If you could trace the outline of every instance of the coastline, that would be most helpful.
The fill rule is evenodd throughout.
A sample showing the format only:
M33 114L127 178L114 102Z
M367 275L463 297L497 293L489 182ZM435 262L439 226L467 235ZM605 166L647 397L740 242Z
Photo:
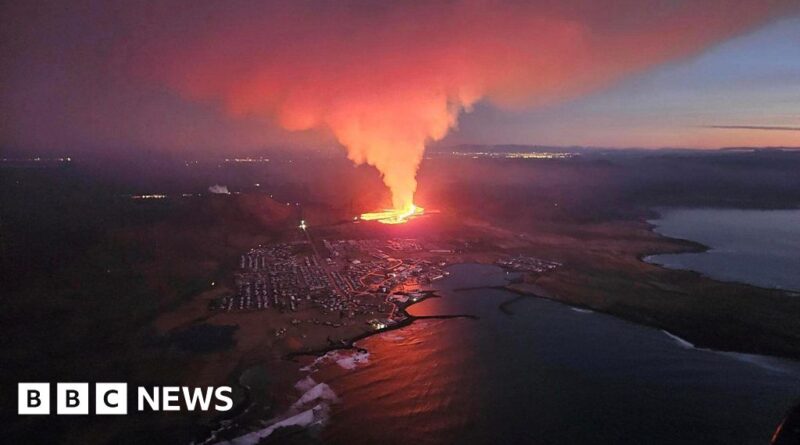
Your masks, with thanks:
M725 320L715 320L710 323L694 324L686 323L681 317L637 308L635 296L631 296L629 304L610 304L601 300L596 303L589 299L576 297L560 292L557 281L540 280L541 276L529 281L492 287L516 293L518 297L501 303L499 309L507 313L509 305L521 298L528 297L550 299L577 309L593 311L613 316L624 320L664 331L691 344L696 348L726 353L752 354L800 360L800 344L777 333L765 336L763 341L738 342L737 338L720 335L718 330L727 331L726 327L712 325ZM789 290L765 288L739 282L717 280L694 270L673 269L645 261L646 257L659 254L701 253L709 251L711 247L695 241L667 236L655 231L656 225L647 220L641 221L649 233L663 241L668 241L671 248L664 250L653 248L640 249L633 255L639 264L658 269L657 273L665 276L667 283L657 282L648 277L648 283L654 292L663 293L666 297L679 295L686 299L707 297L703 293L710 290L720 294L731 293L743 300L760 297L781 300L787 303L798 303L792 300L798 293ZM669 282L672 277L681 277L681 285L674 285Z
M776 286L772 287L767 287L754 283L750 283L733 279L724 279L691 269L680 267L671 267L662 263L648 260L650 258L665 255L677 255L686 254L709 253L719 247L710 246L698 241L681 238L657 231L660 226L652 222L654 220L649 218L646 222L650 231L658 236L683 244L688 248L682 250L667 252L661 252L659 251L642 253L636 256L642 262L668 269L697 274L701 277L721 283L734 284L743 284L757 288L767 290L774 290L785 293L792 297L800 297L800 289L796 289ZM657 209L658 219L663 218L662 209ZM782 209L780 210L799 210L798 209Z
M570 303L555 296L548 296L513 285L503 286L492 286L472 288L467 290L487 289L500 290L511 292L517 296L504 301L498 305L498 309L507 314L513 316L513 312L507 308L520 300L527 298L545 299L562 304L580 312L598 313L614 317L635 324L659 330L682 346L688 348L728 354L736 354L753 355L771 358L782 358L800 361L800 355L783 355L733 349L723 349L710 344L697 343L672 331L669 326L644 322L634 317L626 317L620 314L586 305Z
M342 350L354 350L358 353L369 353L366 349L357 346L355 342L377 335L404 328L419 320L464 318L476 320L480 317L469 314L450 314L415 316L408 313L407 308L431 298L442 298L433 290L420 291L424 295L415 301L410 300L405 302L392 301L399 313L403 315L403 320L380 329L372 329L321 348L289 352L278 360L292 364L296 375L303 371L297 358L310 356L320 358L329 353ZM227 443L234 439L222 439L217 434L235 431L238 426L235 421L248 413L254 407L250 388L240 381L244 370L238 369L234 373L237 386L241 387L244 397L235 404L231 415L221 417L215 421L215 425L206 429L205 438L195 443L204 444ZM290 400L296 391L295 386L277 386L272 389L271 394L273 398ZM274 406L272 411L283 412L289 410L290 406ZM270 435L284 428L290 428L296 425L276 426L270 431ZM270 420L276 420L272 427L282 422L278 419L281 415L277 415ZM291 405L299 403L299 399Z
M740 361L747 362L770 371L783 373L788 372L785 367L774 362L786 358L797 360L792 357L784 357L771 354L764 354L731 350L725 350L702 346L694 343L674 333L667 329L620 317L610 312L597 311L589 306L566 303L548 294L542 289L535 289L535 285L528 283L529 289L514 287L515 283L504 286L483 286L455 289L455 291L463 291L487 289L506 291L517 295L498 303L498 309L507 315L513 316L514 312L509 307L517 302L527 298L545 299L558 303L578 312L590 314L599 313L641 326L658 330L677 344L681 348L720 354L734 358Z
M420 291L425 295L415 301L408 301L403 303L392 301L396 308L404 317L402 320L392 325L379 329L370 330L350 338L342 340L341 344L332 344L327 347L313 350L301 351L296 351L288 353L284 358L291 360L303 356L320 356L333 351L354 349L358 351L366 351L362 348L358 348L355 344L358 341L376 335L403 328L412 324L417 320L430 319L446 319L459 318L478 319L478 317L470 314L450 314L419 316L415 316L408 313L407 308L431 298L442 298L433 290Z

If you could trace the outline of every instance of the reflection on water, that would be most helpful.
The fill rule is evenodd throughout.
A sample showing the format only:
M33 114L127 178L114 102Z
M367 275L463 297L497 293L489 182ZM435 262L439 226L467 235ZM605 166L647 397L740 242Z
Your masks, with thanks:
M444 298L430 299L412 308L414 314L473 313L481 319L424 320L406 328L366 339L358 345L369 350L369 359L350 370L332 363L318 366L313 379L329 383L341 400L332 407L331 419L322 434L327 444L573 443L726 444L764 443L793 400L800 396L800 364L791 361L725 354L693 349L658 330L635 325L601 314L577 312L555 302L531 298L515 302L514 315L507 315L496 308L500 302L515 296L500 290L452 291L458 288L474 286L476 275L495 283L504 273L493 266L460 265L450 268L451 276L439 283Z
M700 209L672 209L663 212L661 219L650 221L657 226L655 231L667 236L695 241L711 247L708 252L658 255L648 257L646 261L672 268L693 270L720 280L739 281L759 286L796 290L800 290L800 210L770 210Z

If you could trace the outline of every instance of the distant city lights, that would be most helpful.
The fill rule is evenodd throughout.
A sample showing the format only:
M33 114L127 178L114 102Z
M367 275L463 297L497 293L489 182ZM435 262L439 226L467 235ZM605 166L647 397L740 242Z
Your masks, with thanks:
M142 195L131 195L132 200L133 199L163 199L167 198L167 194L146 194Z
M225 162L242 163L263 163L270 162L270 158L260 157L254 157L256 158L248 157L243 158L225 158Z
M566 159L575 157L580 155L578 153L570 152L464 152L454 151L447 154L458 157L468 157L474 159L484 158L505 159Z

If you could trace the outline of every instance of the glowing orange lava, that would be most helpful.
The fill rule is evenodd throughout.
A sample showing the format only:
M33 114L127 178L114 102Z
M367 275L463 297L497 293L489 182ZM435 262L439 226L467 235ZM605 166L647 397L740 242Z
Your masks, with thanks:
M400 224L405 223L412 218L422 215L424 213L424 209L413 204L404 210L392 209L387 209L377 212L364 213L360 215L360 220L369 221L377 221L386 224Z

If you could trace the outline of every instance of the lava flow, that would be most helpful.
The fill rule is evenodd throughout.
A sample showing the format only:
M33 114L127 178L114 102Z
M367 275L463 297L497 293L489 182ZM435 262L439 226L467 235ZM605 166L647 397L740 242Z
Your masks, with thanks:
M386 224L400 224L408 222L411 219L415 217L420 216L424 213L424 209L413 204L404 210L392 209L387 209L377 212L364 213L360 215L359 219L365 221L377 221Z

